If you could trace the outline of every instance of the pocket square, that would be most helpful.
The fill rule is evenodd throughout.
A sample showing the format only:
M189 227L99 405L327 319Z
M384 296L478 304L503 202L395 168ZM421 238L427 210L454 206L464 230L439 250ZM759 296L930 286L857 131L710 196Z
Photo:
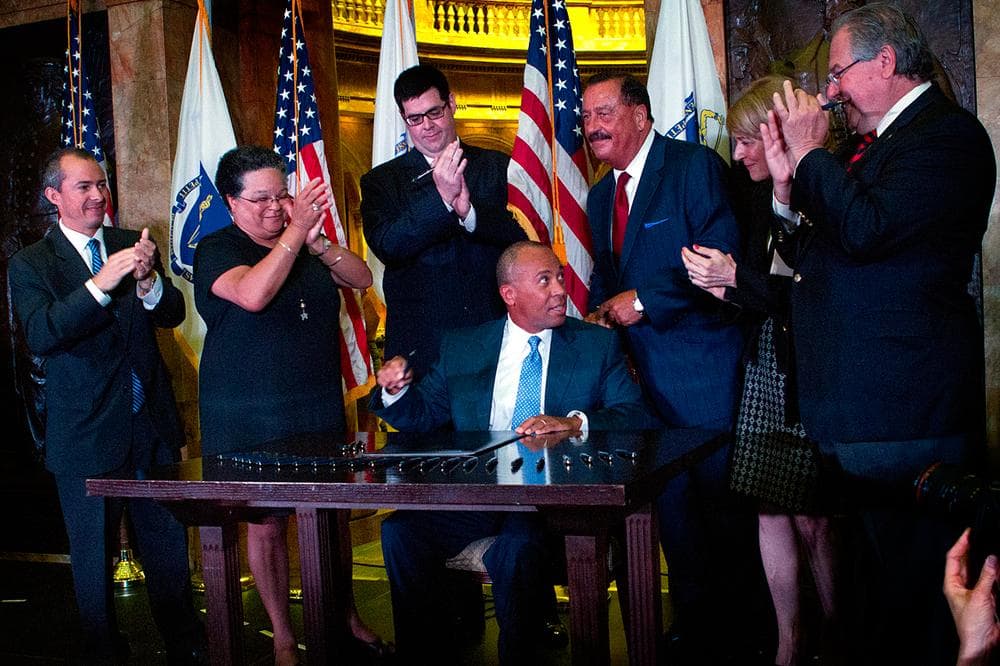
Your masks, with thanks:
M649 229L668 221L669 221L669 218L662 218L664 219L656 220L644 223L644 228Z

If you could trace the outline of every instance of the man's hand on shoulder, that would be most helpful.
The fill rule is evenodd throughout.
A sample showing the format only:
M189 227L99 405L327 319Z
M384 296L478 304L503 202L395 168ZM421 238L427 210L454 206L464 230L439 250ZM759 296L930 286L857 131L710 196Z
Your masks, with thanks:
M635 324L641 320L643 313L635 309L635 302L637 298L637 292L633 289L618 294L609 299L598 308L598 313L603 313L604 318L613 323L623 326L630 326Z
M384 364L377 374L377 383L384 391L390 395L394 395L412 382L413 378L413 373L406 358L402 356L396 356Z
M606 310L602 306L585 316L584 321L604 327L609 329L613 326L612 322L608 319Z

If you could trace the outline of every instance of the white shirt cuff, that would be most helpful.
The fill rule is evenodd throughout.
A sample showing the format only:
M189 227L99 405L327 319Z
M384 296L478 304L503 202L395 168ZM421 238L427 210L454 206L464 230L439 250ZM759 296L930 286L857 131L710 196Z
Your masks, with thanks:
M136 289L138 296L142 302L145 309L151 311L158 305L163 293L163 288L162 279L154 271L153 275L155 276L153 284L150 290L144 296L139 296L138 292L139 288L137 283Z
M383 407L387 408L398 401L406 393L410 386L409 384L408 384L395 394L390 394L383 388L381 392L381 396Z
M472 233L475 231L477 224L477 218L475 209L473 204L470 201L470 209L468 214L464 219L459 216L459 223L467 232ZM448 202L444 202L447 210L454 213L454 209Z
M799 215L792 210L789 204L779 202L772 192L772 205L774 213L788 222L788 226L791 228L796 228L799 223Z
M589 431L589 421L587 415L581 411L577 410L571 410L567 415L567 417L578 417L581 421L581 427L580 429L582 433L587 434Z
M101 307L107 307L111 302L111 297L95 285L93 279L89 279L85 284L86 287Z

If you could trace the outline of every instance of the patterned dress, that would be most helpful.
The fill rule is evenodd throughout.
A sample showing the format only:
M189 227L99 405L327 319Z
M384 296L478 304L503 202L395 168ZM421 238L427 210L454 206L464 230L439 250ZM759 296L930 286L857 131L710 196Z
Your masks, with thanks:
M794 361L793 336L789 323L791 271L774 249L772 241L771 183L756 183L745 201L736 209L745 213L742 223L745 242L736 270L736 288L726 288L726 300L740 308L740 317L746 326L749 340L744 356L744 381L730 471L730 488L756 499L764 510L788 513L807 513L818 509L819 453L816 444L808 438L799 419Z

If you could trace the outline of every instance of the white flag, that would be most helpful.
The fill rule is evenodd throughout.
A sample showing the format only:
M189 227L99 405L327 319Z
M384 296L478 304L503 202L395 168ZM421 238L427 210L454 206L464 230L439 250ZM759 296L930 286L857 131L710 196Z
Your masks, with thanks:
M700 0L663 0L660 7L654 45L650 59L648 81L655 130L671 138L699 142L713 149L728 163L730 158L730 146L725 124L726 108Z
M177 277L176 284L184 292L188 305L188 315L179 328L196 358L200 357L206 325L195 310L192 285L194 249L201 238L231 223L232 218L214 184L218 162L222 154L237 146L224 94L211 51L208 17L203 3L199 1L198 15L195 26L182 100L178 132L178 140L171 179L170 270Z
M409 148L406 126L398 111L393 92L395 80L403 71L419 64L417 53L415 34L408 0L386 0L375 100L372 160L373 168L406 152ZM383 278L384 266L370 250L367 254L367 262L373 274L373 287L379 299L384 303Z

